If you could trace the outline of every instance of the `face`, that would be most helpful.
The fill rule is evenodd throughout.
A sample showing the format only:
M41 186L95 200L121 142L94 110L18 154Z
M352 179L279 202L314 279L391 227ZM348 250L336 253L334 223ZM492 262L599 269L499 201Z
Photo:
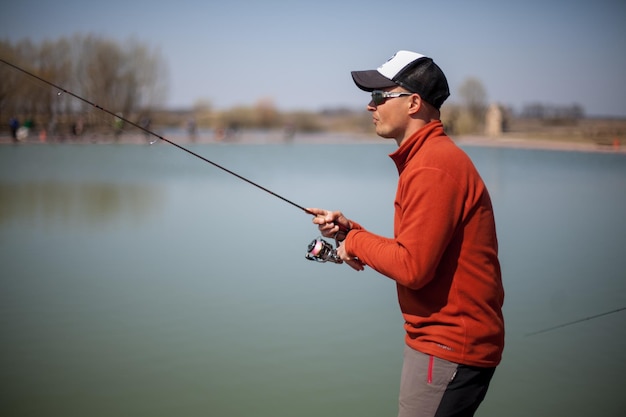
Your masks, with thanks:
M397 141L401 140L405 134L409 115L408 113L410 96L394 97L386 98L382 104L376 105L373 100L368 103L367 110L371 112L377 135L385 138L394 139ZM407 92L399 87L385 89L384 91L391 92Z

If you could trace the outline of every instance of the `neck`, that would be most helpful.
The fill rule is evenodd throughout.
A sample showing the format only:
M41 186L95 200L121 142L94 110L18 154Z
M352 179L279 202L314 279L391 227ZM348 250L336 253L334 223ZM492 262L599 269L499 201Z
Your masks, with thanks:
M436 128L432 123L437 122L437 125L442 127L440 119L433 119L428 121L424 121L417 126L420 126L412 129L407 129L406 134L400 139L395 139L399 147L409 139L415 136L422 130L426 130L431 131ZM428 135L431 133L423 133Z
M440 110L434 107L425 101L422 100L416 112L409 116L410 118L403 133L398 137L394 138L399 146L408 138L428 124L434 121L440 121Z
M408 125L406 130L405 128L404 134L396 138L395 139L398 147L408 138L414 135L418 131L428 124L434 121L439 121L440 119L438 113L437 115L429 118L417 118L413 119Z

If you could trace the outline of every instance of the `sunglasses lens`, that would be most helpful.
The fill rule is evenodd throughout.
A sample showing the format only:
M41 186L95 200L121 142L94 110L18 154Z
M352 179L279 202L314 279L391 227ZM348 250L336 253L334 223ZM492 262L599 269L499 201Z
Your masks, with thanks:
M382 91L373 91L371 94L372 100L375 105L379 105L385 102L385 98Z

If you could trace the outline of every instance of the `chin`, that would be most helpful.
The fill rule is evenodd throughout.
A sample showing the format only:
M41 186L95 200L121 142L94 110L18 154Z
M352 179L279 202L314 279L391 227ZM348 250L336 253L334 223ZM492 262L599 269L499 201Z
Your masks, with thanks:
M394 139L395 137L391 133L386 131L382 131L378 129L376 129L376 134L381 137L387 139Z

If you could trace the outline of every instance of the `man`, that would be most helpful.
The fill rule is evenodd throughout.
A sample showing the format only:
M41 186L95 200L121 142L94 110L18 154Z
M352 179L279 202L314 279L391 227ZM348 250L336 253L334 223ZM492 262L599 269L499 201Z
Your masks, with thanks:
M411 51L400 51L377 69L352 72L353 80L360 89L371 93L372 99L367 107L379 136L395 140L399 146L390 156L397 166L399 177L395 201L394 238L387 238L372 233L340 212L313 208L307 210L316 216L313 220L323 235L341 241L336 255L357 271L367 266L396 281L399 303L405 322L406 340L399 398L399 417L434 416L472 416L484 397L496 367L500 362L504 344L504 324L501 310L504 296L497 250L497 238L491 201L486 187L468 156L445 134L440 117L440 107L450 94L444 73L430 58Z

